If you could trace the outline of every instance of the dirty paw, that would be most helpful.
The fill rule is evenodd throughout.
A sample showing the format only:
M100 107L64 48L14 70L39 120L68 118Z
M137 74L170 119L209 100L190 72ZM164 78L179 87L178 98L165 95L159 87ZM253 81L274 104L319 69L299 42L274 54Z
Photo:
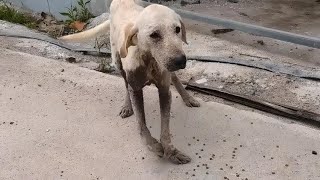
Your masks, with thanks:
M176 149L172 149L174 150L170 150L170 151L165 153L165 155L172 163L177 164L186 164L190 162L191 160L192 159L178 150Z
M191 107L200 107L200 104L197 100L190 96L189 98L185 99L184 100L184 101L186 105L186 106Z
M157 141L153 143L148 145L149 150L153 152L160 157L163 157L164 151L162 145L162 144Z
M125 106L123 107L122 108L119 114L122 118L125 118L130 116L133 115L133 111L132 107Z

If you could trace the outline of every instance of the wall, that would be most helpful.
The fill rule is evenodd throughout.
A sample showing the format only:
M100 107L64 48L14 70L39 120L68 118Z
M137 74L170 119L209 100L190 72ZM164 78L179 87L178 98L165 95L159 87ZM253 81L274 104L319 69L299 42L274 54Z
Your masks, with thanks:
M19 7L20 7L31 10L35 12L43 12L50 13L60 20L64 19L64 17L60 15L60 12L64 12L66 11L66 7L70 7L72 3L73 5L77 5L77 0L6 0L9 2ZM93 14L97 16L107 11L106 10L105 0L91 0L90 5L89 3L88 7Z

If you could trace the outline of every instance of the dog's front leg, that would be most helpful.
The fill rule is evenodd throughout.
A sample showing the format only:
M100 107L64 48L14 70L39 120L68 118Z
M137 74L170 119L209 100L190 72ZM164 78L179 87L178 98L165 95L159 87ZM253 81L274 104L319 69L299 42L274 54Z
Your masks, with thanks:
M185 103L188 107L199 107L200 105L200 103L195 99L191 96L189 94L185 89L179 79L173 71L171 74L171 78L172 82Z
M171 101L172 97L168 86L164 88L159 88L160 112L161 110L161 130L160 141L163 147L164 151L164 156L170 160L172 162L178 164L185 164L191 161L191 159L187 156L182 153L173 146L171 142L171 137L169 125L170 123L170 115Z
M156 139L152 137L150 132L146 125L145 114L144 108L143 91L142 89L136 90L132 89L130 85L128 88L129 90L129 94L130 94L134 109L134 111L136 118L139 124L140 132L140 133L142 136L149 149L157 154L157 155L162 156L163 156L163 150L162 146Z

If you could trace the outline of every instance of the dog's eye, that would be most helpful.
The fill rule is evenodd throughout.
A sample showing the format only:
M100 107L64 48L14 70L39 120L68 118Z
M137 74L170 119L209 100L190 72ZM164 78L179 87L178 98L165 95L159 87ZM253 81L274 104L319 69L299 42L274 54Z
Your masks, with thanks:
M180 33L181 28L180 27L176 27L175 31L177 34Z
M161 37L159 33L157 32L152 32L154 33L150 34L150 37L154 39L160 39Z

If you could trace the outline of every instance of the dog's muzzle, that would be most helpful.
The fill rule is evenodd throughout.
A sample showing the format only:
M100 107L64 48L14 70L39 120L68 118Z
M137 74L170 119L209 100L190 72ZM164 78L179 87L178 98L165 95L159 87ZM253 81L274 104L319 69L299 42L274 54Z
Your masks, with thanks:
M176 57L171 61L173 63L169 66L168 70L171 71L175 71L180 69L184 69L186 66L186 61L187 63L186 56L184 55L180 55Z

